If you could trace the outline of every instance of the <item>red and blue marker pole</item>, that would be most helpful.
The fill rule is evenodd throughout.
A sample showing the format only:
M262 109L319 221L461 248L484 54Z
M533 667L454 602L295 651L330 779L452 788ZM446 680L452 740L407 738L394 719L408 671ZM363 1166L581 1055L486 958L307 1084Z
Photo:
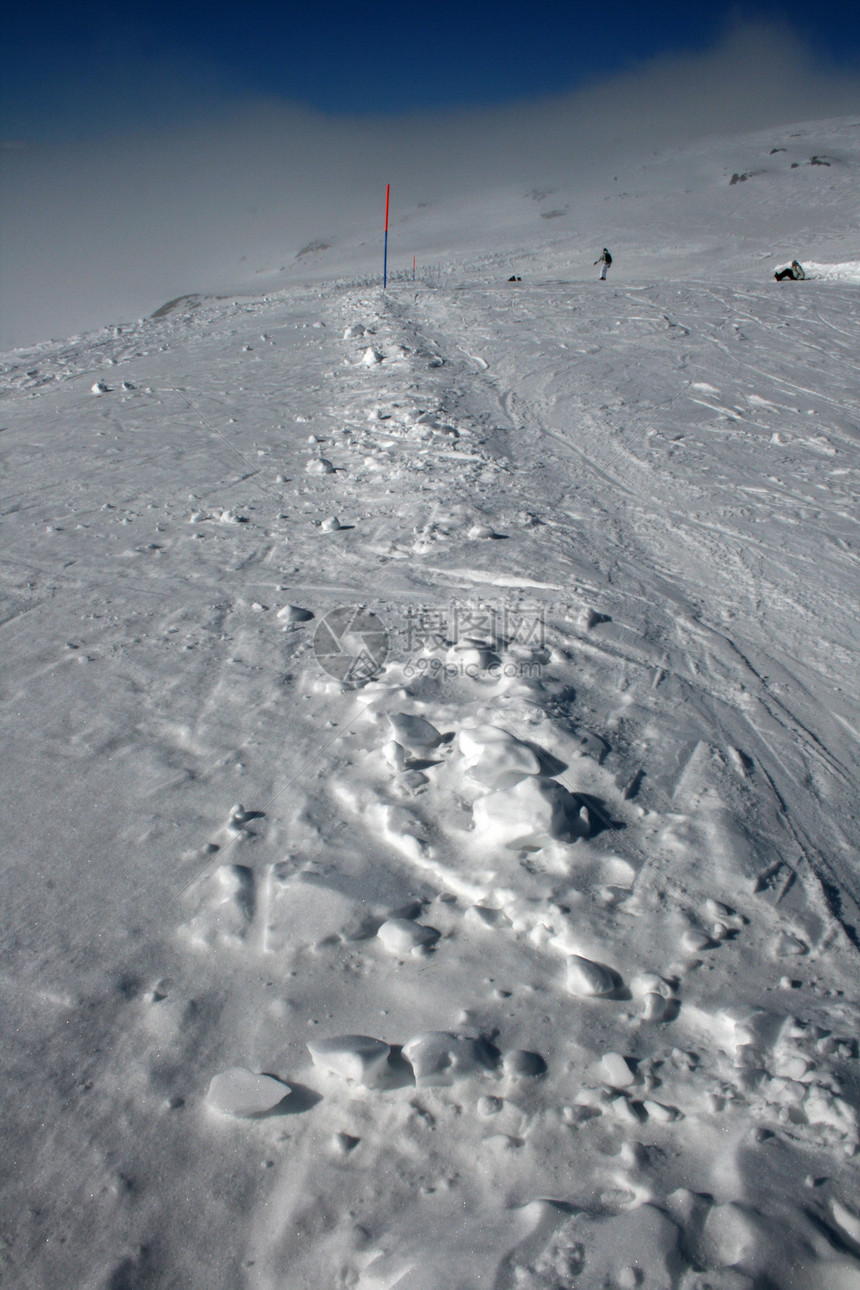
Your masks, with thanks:
M386 189L385 221L384 238L384 263L383 284L384 290L387 285L387 257L388 235L389 204L390 188L390 184L387 184Z

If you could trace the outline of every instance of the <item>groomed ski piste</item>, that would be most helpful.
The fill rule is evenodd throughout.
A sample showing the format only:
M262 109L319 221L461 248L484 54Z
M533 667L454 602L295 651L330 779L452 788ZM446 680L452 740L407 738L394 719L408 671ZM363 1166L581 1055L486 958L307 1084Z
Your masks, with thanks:
M522 193L503 209L488 195L482 229L492 251L450 247L446 211L427 213L432 269L393 272L387 293L346 246L303 256L301 282L172 300L152 317L4 356L2 524L2 1144L0 1280L4 1286L234 1290L856 1290L860 1283L858 734L858 459L860 455L860 120L797 124L646 159L628 188ZM774 283L773 272L797 256L807 281ZM605 284L591 264L606 242L615 259Z

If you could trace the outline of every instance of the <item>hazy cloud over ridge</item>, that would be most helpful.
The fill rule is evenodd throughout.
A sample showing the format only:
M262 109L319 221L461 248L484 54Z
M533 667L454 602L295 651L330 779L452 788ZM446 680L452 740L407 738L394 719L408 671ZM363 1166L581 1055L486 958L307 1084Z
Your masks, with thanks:
M234 283L260 268L289 264L308 241L330 235L377 239L381 188L390 181L401 209L422 202L438 203L491 189L536 183L596 183L614 159L647 148L686 143L697 137L860 111L860 74L824 72L813 64L802 44L784 27L757 24L739 27L718 47L704 55L663 57L562 98L492 109L393 118L334 118L273 99L194 118L169 132L60 147L5 148L2 152L4 257L0 346L28 343L147 313L172 295Z

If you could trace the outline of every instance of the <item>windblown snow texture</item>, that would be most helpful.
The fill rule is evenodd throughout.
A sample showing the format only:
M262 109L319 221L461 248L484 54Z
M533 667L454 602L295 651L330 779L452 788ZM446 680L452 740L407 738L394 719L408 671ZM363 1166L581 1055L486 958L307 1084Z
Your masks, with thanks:
M847 1290L860 1284L858 1136L858 639L858 132L853 120L722 142L712 153L666 157L644 193L521 197L519 241L490 260L468 255L382 294L377 284L320 280L253 297L177 301L154 318L7 355L3 376L2 633L3 969L2 1284L12 1286L548 1290ZM606 288L594 283L590 262L607 239L616 259ZM775 285L773 266L797 255L808 281Z

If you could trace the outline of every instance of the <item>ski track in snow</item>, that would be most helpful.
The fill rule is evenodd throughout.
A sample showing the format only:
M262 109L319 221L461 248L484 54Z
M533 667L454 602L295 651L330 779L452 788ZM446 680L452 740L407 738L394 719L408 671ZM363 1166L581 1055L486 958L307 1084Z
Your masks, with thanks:
M236 302L195 300L194 309L19 354L3 376L2 599L6 953L0 993L7 1035L4 1123L8 1160L0 1277L8 1285L150 1286L554 1290L561 1286L840 1290L860 1284L856 958L860 940L857 852L857 480L860 398L850 344L860 319L853 285L810 281L795 295L688 279L626 290L617 268L598 296L595 284L368 288L331 285ZM359 616L323 670L321 622L346 605L375 614L388 634L385 656ZM356 655L370 670L336 670Z

